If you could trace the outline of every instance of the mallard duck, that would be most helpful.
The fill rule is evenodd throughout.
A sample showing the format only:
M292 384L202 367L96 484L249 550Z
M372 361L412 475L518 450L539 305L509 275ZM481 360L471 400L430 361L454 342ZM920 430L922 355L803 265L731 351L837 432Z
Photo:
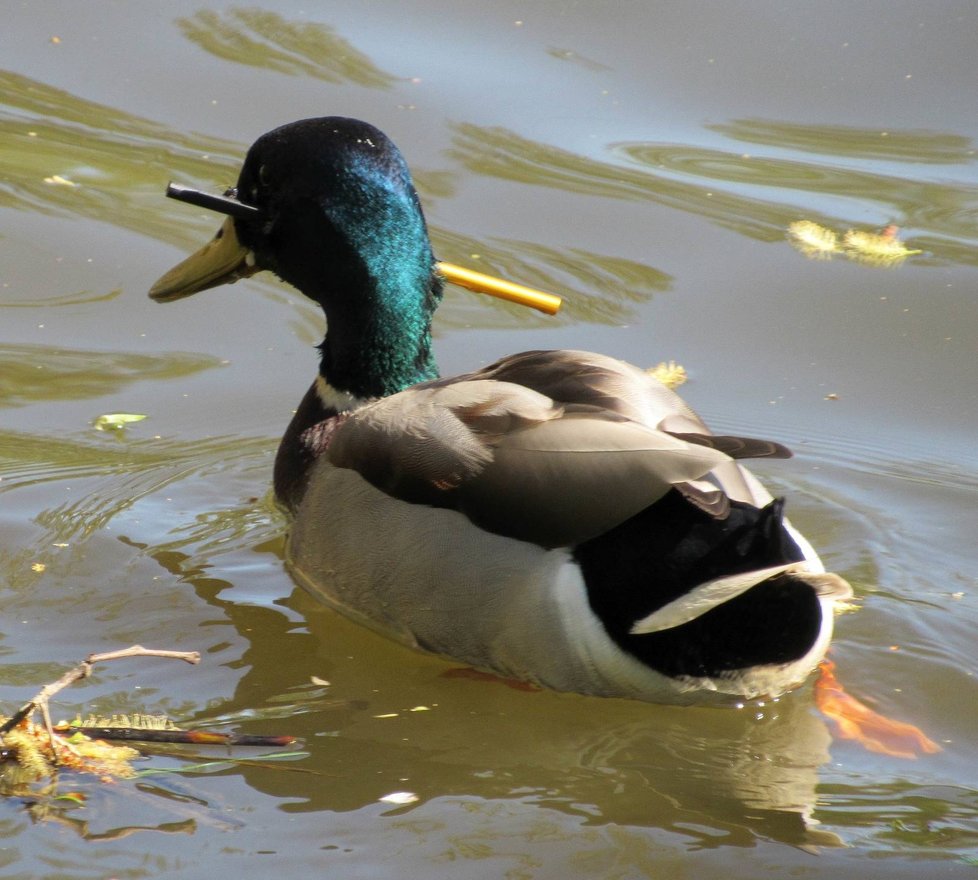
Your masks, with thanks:
M214 240L161 278L149 295L165 302L268 269L322 306L327 323L318 372L281 441L274 467L274 493L292 516L286 561L296 580L330 605L401 642L498 674L558 690L668 702L736 700L775 696L801 683L821 660L831 638L834 603L851 592L842 577L826 573L811 545L785 519L782 507L738 459L791 454L777 442L713 434L682 399L638 367L598 354L568 350L523 352L456 378L439 378L432 350L430 321L443 293L419 200L402 154L381 131L362 121L328 116L287 124L260 137L248 151L233 197L244 207L227 218Z

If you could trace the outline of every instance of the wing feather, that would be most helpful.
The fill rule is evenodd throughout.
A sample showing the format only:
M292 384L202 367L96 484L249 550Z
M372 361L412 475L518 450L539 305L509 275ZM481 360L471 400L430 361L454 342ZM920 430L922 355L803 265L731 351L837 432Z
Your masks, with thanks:
M695 505L717 517L726 516L728 497L752 501L750 490L733 458L790 455L784 447L769 441L714 435L677 395L640 369L602 355L570 351L534 351L513 355L466 376L430 381L355 410L336 431L327 452L331 464L355 470L377 488L404 501L457 509L486 530L550 547L575 545L607 531L643 510L675 486Z

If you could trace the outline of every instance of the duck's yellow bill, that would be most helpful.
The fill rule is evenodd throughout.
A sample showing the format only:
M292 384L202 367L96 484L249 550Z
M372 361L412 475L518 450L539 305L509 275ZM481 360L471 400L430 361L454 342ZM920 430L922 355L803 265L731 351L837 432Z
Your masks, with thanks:
M501 279L446 262L437 262L437 270L447 281L475 292L480 292L535 309L550 315L555 315L562 305L561 297Z

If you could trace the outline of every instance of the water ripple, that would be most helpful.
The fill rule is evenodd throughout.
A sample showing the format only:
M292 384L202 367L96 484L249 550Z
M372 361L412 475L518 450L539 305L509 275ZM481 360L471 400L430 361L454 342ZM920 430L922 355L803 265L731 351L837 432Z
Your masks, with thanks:
M335 84L348 83L373 88L388 89L395 83L397 78L379 68L363 53L327 25L314 22L290 21L276 13L259 9L238 9L222 13L203 9L192 16L178 19L177 23L185 37L209 53L224 60L296 76L308 76Z
M457 124L451 155L473 173L595 197L656 203L701 216L749 237L765 241L782 241L788 224L804 216L837 228L865 224L866 205L873 207L881 226L892 222L909 230L908 246L923 247L940 260L978 266L974 232L978 218L978 187L958 181L943 182L919 179L908 174L890 174L820 162L814 157L792 159L746 155L740 151L712 149L694 145L648 142L624 142L609 146L609 151L632 166L596 159L530 140L504 128Z
M178 352L156 355L139 354L128 352L99 352L77 349L65 349L46 345L9 343L0 345L0 407L25 406L43 400L73 400L105 396L117 392L129 384L147 379L184 377L223 365L222 361L214 356Z
M973 163L978 157L978 152L970 138L952 133L923 130L883 130L843 125L821 124L800 124L779 120L744 118L724 123L708 124L706 128L736 141L819 155L877 161L896 161L911 164L931 164L940 165Z
M87 537L142 500L156 496L173 484L204 476L229 467L240 468L245 460L255 459L265 468L274 442L267 438L215 437L183 442L160 438L96 444L79 439L43 437L8 431L0 433L0 494L48 483L70 483L70 499L40 511L34 520L48 531L37 541L39 547ZM227 530L227 516L209 520L205 521L192 531L194 540L202 540L203 532L214 533Z

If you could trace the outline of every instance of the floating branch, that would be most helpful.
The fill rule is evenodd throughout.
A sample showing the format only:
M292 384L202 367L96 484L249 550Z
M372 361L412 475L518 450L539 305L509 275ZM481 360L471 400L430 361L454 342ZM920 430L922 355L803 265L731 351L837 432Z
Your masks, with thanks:
M19 710L0 727L0 736L4 735L34 711L40 710L49 734L53 737L53 728L51 724L48 706L51 697L75 682L90 676L95 663L135 657L158 657L181 660L196 665L200 660L199 652L182 652L169 650L147 649L137 644L128 648L115 651L91 655L56 681L46 686L30 701Z
M289 736L254 736L179 730L164 716L135 715L109 719L96 719L53 727L50 719L49 702L52 697L75 682L90 677L94 664L135 657L154 657L180 660L192 664L200 662L200 653L153 649L135 645L128 648L91 655L56 681L47 685L8 719L0 723L0 760L13 757L28 779L37 780L49 775L55 767L62 766L97 774L107 779L134 775L129 763L140 754L128 746L113 746L100 741L106 739L151 742L262 746L277 747L294 743L296 738ZM43 728L32 723L31 716L39 711L43 720Z
M13 755L24 769L36 779L47 775L52 767L63 765L109 777L129 775L128 761L139 755L133 749L97 744L81 737L79 741L71 741L57 735L50 720L49 705L50 698L75 682L89 677L96 663L136 657L157 657L182 660L195 665L200 661L200 653L150 649L135 645L128 648L115 651L93 654L55 681L41 689L38 694L0 725L0 736L5 756ZM46 745L39 729L29 721L34 711L40 711L47 736Z
M102 725L60 725L54 729L58 733L78 733L91 738L152 743L209 745L279 747L291 745L297 741L295 737L287 735L258 735L223 733L195 730L182 730L170 723L165 727L153 728L140 725L127 726L114 724Z

